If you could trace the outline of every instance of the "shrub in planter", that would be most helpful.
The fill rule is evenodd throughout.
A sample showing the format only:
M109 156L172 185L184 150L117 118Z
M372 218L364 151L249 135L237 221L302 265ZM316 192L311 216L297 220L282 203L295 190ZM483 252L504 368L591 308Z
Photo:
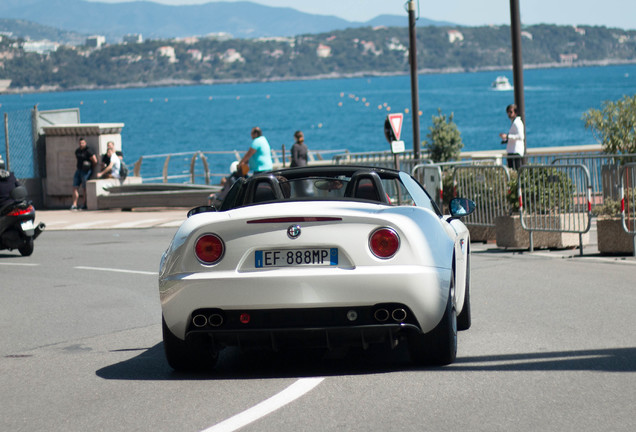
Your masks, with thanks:
M511 248L529 248L529 232L522 228L520 216L519 184L523 192L524 220L527 227L541 228L543 224L556 228L563 226L565 219L563 213L572 212L573 196L575 189L573 182L565 172L556 168L548 167L536 167L528 170L524 169L519 172L511 170L509 186L507 197L510 208L510 215L498 217L496 221L496 230L497 246ZM533 245L537 248L560 248L571 247L579 245L579 235L575 233L564 233L556 231L533 231Z
M520 183L524 194L524 208L528 211L540 214L572 211L571 207L573 202L572 198L575 190L573 182L567 174L556 168L542 168L544 167L530 170L522 170L521 175L517 172L511 169L509 187L507 198L512 213L517 213L520 211L519 188Z

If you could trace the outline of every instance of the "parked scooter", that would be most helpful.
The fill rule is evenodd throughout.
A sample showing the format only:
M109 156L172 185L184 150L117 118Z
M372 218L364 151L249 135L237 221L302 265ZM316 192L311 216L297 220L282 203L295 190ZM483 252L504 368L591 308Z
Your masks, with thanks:
M41 233L45 227L44 223L35 224L35 210L31 202L26 201L27 191L24 186L17 186L10 192L10 196L14 201L5 205L0 210L0 249L18 250L22 256L27 256L31 255L34 249L34 241Z

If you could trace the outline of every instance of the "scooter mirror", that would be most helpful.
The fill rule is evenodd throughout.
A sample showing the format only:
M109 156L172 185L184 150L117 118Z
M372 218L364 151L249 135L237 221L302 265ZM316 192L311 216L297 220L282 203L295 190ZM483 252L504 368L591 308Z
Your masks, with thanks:
M20 201L24 200L27 196L28 194L27 189L23 186L16 186L10 193L11 198L16 201Z

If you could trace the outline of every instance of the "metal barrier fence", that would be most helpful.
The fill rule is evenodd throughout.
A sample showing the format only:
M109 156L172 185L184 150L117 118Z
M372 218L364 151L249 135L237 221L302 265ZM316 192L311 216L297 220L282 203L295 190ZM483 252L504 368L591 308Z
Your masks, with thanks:
M561 156L555 157L551 163L557 165L565 165L580 164L586 166L590 174L592 193L592 206L601 205L608 199L620 201L620 192L621 178L620 173L622 164L626 162L636 162L636 154L628 154L626 155L583 155Z
M624 165L621 171L621 216L623 228L628 234L632 234L633 248L633 256L636 256L636 163L629 163Z
M580 251L583 255L583 234L589 231L591 226L591 186L589 173L585 165L523 165L518 172L518 192L520 207L520 218L522 227L530 233L530 251L534 251L533 238L533 231L540 231L579 234Z
M388 151L382 152L375 152L355 153L337 154L333 156L332 163L336 165L365 165L390 168L396 168L396 159L399 164L399 169L406 172L412 172L414 168L417 164L412 151L408 151L395 155Z
M17 178L21 179L37 177L39 170L39 158L35 148L33 124L33 109L5 112L3 116L4 124L5 145L2 150L6 166L13 172Z
M208 185L220 183L221 179L231 174L229 169L232 162L241 160L243 154L237 150L227 151L198 151L151 155L142 155L134 164L133 172L135 176L142 177L144 182L161 182L165 183L176 182L199 184L203 183ZM330 163L329 159L324 158L330 154L344 152L344 150L328 150L324 151L309 151L308 156L309 164ZM284 165L289 166L289 155L275 150L271 150L274 168L278 168ZM156 173L162 173L158 177Z
M208 156L215 156L217 166L229 166L232 161L240 158L238 151L230 151L208 152L196 151L194 152L187 152L141 156L134 164L133 175L143 177L144 182L161 182L165 183L172 182L192 183L195 184L199 183L210 184L213 177L221 178L229 175L229 172L218 173L210 172L210 165L208 162ZM161 168L161 176L144 175L144 172L150 171L154 173L158 171L159 165ZM227 163L220 164L217 159L223 159ZM196 162L200 160L200 165Z
M443 187L442 170L440 166L429 163L427 164L419 164L414 166L411 175L418 180L419 183L424 187L440 209L442 208L443 198Z
M466 224L479 226L494 227L496 217L510 214L510 205L507 198L510 179L510 174L506 167L499 165L488 166L484 165L475 165L473 166L458 166L454 168L453 181L458 196L469 197L476 203L476 211L463 219Z
M631 163L624 165L621 171L621 210L624 229L631 234L636 234L636 163Z

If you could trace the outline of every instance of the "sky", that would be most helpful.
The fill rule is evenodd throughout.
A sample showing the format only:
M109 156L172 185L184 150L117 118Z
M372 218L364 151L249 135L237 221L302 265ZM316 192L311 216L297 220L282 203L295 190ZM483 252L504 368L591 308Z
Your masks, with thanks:
M522 24L536 24L543 23L565 25L595 25L628 29L636 29L636 0L519 0ZM435 20L446 21L468 26L477 26L493 24L508 24L510 20L510 0L415 0L419 5L419 16ZM408 16L405 8L406 0L248 0L253 2L276 7L289 7L307 13L326 15L334 15L352 21L366 21L382 14L401 15ZM213 2L216 0L151 0L157 3L177 5L182 4L197 4ZM115 3L133 0L88 0Z

